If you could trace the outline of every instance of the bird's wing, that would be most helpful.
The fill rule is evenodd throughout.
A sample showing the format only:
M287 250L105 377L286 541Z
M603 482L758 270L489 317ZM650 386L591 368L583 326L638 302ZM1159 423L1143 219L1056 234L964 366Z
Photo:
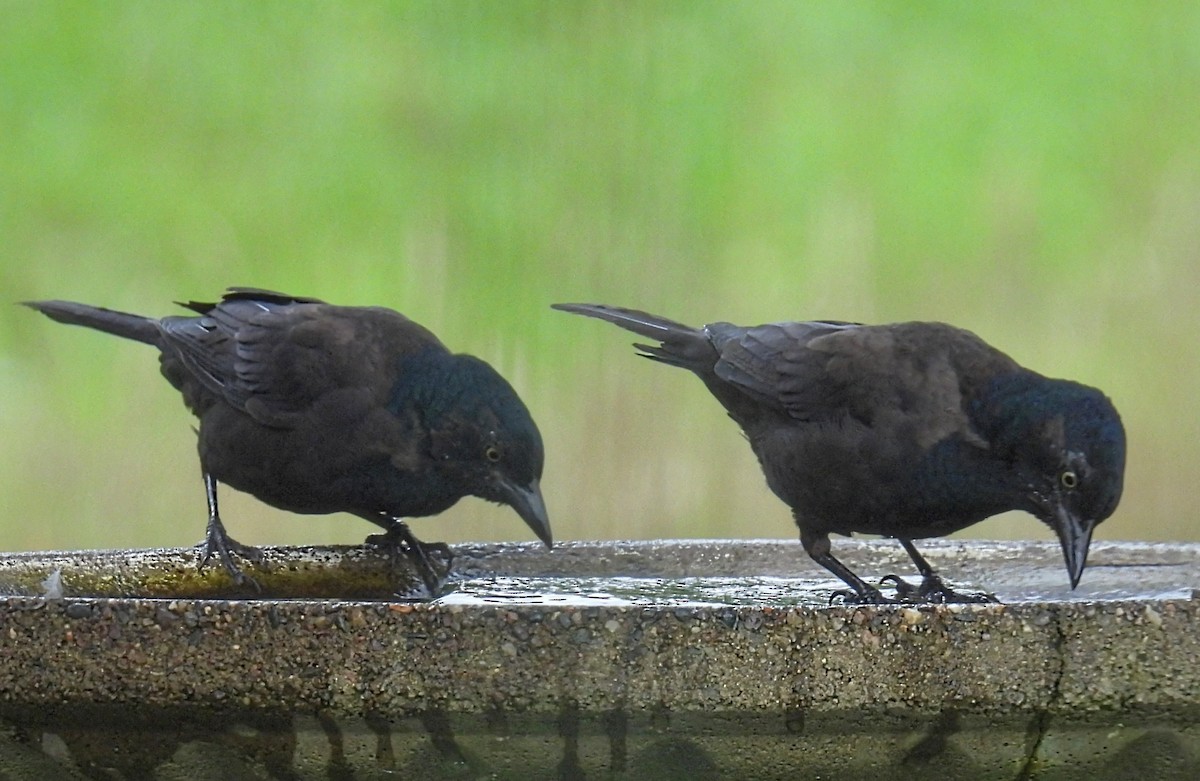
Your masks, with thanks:
M873 326L828 322L774 324L744 329L730 328L713 336L721 357L715 368L717 375L798 420L825 420L852 419L877 430L904 434L926 447L954 433L972 441L979 440L970 424L964 402L979 378L1016 368L1016 363L969 332L939 323L907 323Z
M191 376L216 395L265 424L287 427L292 417L337 392L346 404L384 403L395 376L398 355L426 347L445 350L433 334L394 311L382 308L330 306L314 299L303 299L237 288L215 306L195 305L190 307L204 313L199 317L166 318L161 322L165 339Z
M220 303L188 301L175 303L203 315L207 315L219 306L235 301L242 300L257 302L263 304L286 305L300 303L308 303L321 304L326 303L318 298L294 296L258 288L244 287L231 287L226 290Z
M763 404L798 419L817 419L837 416L846 404L844 383L831 376L828 369L829 357L824 352L811 349L810 344L820 337L860 328L857 324L828 321L774 323L753 327L740 327L725 323L709 324L705 329L719 356L713 369L718 377Z

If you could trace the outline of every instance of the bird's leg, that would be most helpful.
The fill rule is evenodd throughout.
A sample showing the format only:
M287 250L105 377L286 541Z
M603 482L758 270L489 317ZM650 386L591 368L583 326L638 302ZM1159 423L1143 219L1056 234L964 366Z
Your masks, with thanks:
M831 554L828 534L812 533L801 529L801 541L805 550L815 562L828 570L850 586L853 591L839 590L832 593L829 601L840 596L846 604L885 604L893 601L884 596L880 590L861 579Z
M245 558L256 561L261 559L261 552L252 547L239 543L228 535L219 516L217 498L217 482L206 470L203 475L209 512L205 539L202 545L202 557L198 568L202 571L216 553L227 571L236 585L251 585L257 590L261 590L257 582L246 574L233 562L231 553L236 553Z
M892 579L896 582L899 596L906 601L910 600L919 601L939 603L984 603L997 601L994 596L984 593L957 592L948 587L928 562L918 551L909 539L897 538L915 564L922 578L922 583L918 588L914 588L894 575L888 576L884 579Z
M369 520L386 529L383 535L372 535L367 538L367 543L394 550L404 550L412 561L431 596L436 596L442 580L448 575L454 556L446 543L423 543L413 534L406 523L398 518L382 515ZM430 556L435 551L445 559L445 565L440 575Z

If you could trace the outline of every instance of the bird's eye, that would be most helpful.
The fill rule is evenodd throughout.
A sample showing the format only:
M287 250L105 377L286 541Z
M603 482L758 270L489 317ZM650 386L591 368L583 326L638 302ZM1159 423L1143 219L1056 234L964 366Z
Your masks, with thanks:
M499 461L501 457L500 449L493 445L489 445L485 450L485 456L487 460L494 463Z
M1069 490L1076 488L1078 484L1078 478L1075 472L1071 470L1064 470L1060 476L1060 480L1063 487Z

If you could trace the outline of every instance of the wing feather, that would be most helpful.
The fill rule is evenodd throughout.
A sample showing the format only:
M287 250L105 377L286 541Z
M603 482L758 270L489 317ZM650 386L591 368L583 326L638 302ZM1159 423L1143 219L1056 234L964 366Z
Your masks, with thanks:
M990 376L1015 369L1015 362L966 331L935 324L914 322L880 326L832 322L775 323L746 329L719 323L709 328L721 358L714 369L719 377L792 418L803 421L833 421L852 420L890 436L905 436L925 448L953 434L980 445L983 441L970 424L965 401L979 390L964 383L963 377ZM981 373L976 365L980 360L992 365Z
M395 381L396 367L387 364L407 352L428 349L446 350L433 334L392 310L373 307L336 307L322 301L236 287L215 306L192 302L185 305L201 314L197 317L173 317L162 320L164 341L188 372L209 391L268 426L290 427L294 418L332 393L343 399L385 403Z

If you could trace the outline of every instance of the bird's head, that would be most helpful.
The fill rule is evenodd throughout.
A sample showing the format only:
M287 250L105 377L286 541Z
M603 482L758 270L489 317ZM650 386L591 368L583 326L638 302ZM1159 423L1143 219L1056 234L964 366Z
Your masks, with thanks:
M541 435L528 410L510 384L486 362L467 355L455 355L453 369L445 375L439 395L446 403L431 422L431 446L435 460L465 486L467 493L512 507L547 547L552 546L552 534L539 483L544 467L544 453Z
M1073 382L1030 375L1003 395L1008 421L1004 434L991 444L1009 458L1022 476L1028 509L1053 530L1061 544L1072 588L1076 587L1084 570L1093 529L1114 512L1122 495L1125 460L1125 432L1115 407L1099 390Z

